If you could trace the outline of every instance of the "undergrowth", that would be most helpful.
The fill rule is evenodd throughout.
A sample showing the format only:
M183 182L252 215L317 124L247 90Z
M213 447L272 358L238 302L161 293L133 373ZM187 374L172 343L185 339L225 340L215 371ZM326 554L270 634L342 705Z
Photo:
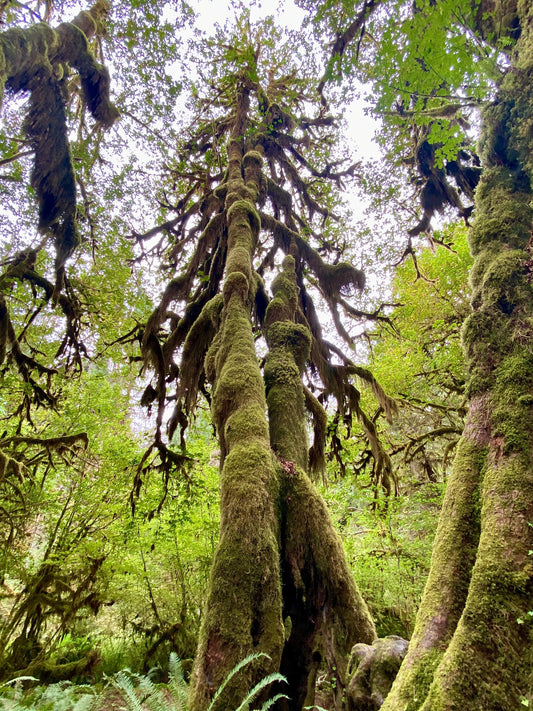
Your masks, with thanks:
M40 686L28 688L28 684L39 681L35 677L25 676L0 684L0 711L108 711L112 709L123 711L187 711L188 688L180 661L175 653L171 653L169 659L168 682L159 684L153 683L150 672L146 675L135 673L127 669L122 670L109 679L103 688L62 682L44 687ZM252 709L251 706L260 694L274 682L286 683L286 679L279 673L272 673L259 681L246 695L235 711L268 711L279 699L288 698L285 694L279 693L264 702L260 707ZM257 653L248 656L237 664L228 675L215 694L207 711L212 711L220 695L235 676L245 667L252 662L268 655ZM319 707L311 707L320 711Z

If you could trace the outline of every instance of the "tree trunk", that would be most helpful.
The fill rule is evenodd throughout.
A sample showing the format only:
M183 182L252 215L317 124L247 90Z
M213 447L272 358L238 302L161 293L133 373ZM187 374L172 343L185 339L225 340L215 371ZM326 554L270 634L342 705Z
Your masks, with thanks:
M518 18L521 32L513 53L513 63L502 81L497 98L484 112L482 134L484 172L476 194L476 220L469 239L475 260L472 270L473 310L463 328L463 342L469 369L469 415L448 487L435 542L431 568L408 654L382 710L386 711L439 711L460 708L466 711L510 711L533 701L533 466L533 356L532 227L533 219L531 182L533 163L533 8L525 1L518 3Z
M250 314L255 290L252 269L252 257L260 225L254 205L258 190L261 156L255 151L242 155L241 142L236 138L244 132L237 122L229 148L229 175L226 202L228 233L228 254L223 296L224 302L220 331L207 357L214 362L213 414L217 426L221 448L221 512L220 539L212 567L206 609L202 625L192 681L191 711L206 711L217 688L236 664L251 653L262 652L268 655L248 666L227 687L214 708L221 710L236 709L255 681L278 668L284 639L279 558L278 476L269 442L264 385L255 350ZM246 113L247 97L243 92L237 112Z
M298 301L298 291L294 258L288 255L283 264L283 271L275 280L272 288L274 297L266 312L267 340L269 348L265 371L271 445L278 456L282 472L281 509L282 513L281 552L283 583L283 614L287 624L288 633L279 670L288 679L290 700L286 702L285 708L297 711L314 702L313 670L323 655L328 659L330 668L335 670L339 704L346 684L346 665L349 652L356 641L371 643L377 634L365 603L356 586L346 560L341 541L334 529L326 506L307 475L308 453L303 389L300 376L311 347L311 334L306 326L294 322Z
M238 136L244 135L244 125L237 120L230 145L226 206L228 233L228 251L220 329L206 356L206 373L213 382L213 412L221 447L221 517L220 540L213 563L206 607L192 680L191 711L206 711L215 692L235 665L251 653L267 653L233 678L215 704L218 711L229 711L239 706L250 687L271 671L280 671L289 681L279 689L290 697L284 708L299 711L314 700L314 672L322 650L338 674L339 688L344 685L347 656L355 641L372 642L375 637L374 625L348 567L340 539L335 532L326 507L307 476L308 450L301 373L309 356L311 336L307 325L294 323L299 301L294 257L286 257L282 273L273 282L273 298L266 312L266 332L269 349L263 382L254 345L250 315L256 286L251 263L260 226L255 206L261 183L261 149L255 149L243 154ZM236 117L247 115L247 95L243 90ZM208 316L217 310L213 301L204 308Z

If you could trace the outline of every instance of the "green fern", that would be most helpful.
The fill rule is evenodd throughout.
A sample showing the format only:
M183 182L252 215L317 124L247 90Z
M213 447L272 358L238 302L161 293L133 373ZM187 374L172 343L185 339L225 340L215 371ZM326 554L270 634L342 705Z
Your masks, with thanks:
M153 683L150 677L132 673L128 670L119 671L111 681L111 685L120 692L127 705L125 711L187 711L187 686L180 661L175 653L171 653L169 660L169 680L168 685L159 686ZM279 673L272 673L259 681L246 695L235 711L247 711L254 700L270 685L275 682L287 683L285 677ZM216 692L207 711L212 711L221 694L230 682L241 670L252 662L268 656L264 653L256 653L248 656L237 664L229 673ZM253 711L268 711L276 701L282 698L289 698L284 694L278 694L264 702L260 709ZM81 707L73 711L92 711L92 707L88 709ZM105 691L99 697L102 701L105 697ZM163 689L168 690L168 696L164 693Z
M285 677L279 673L273 673L266 676L257 683L248 693L236 711L247 711L250 705L255 699L266 687L274 682L282 682L286 683ZM280 696L287 698L284 694ZM263 711L263 707L262 709L259 711Z
M188 692L187 684L185 680L181 663L178 656L175 652L171 652L169 659L169 680L168 687L176 704L176 711L186 711Z
M271 659L267 654L260 652L251 654L236 664L234 668L229 673L216 692L207 711L212 711L217 700L232 678L251 662L263 658ZM287 683L285 677L278 673L273 673L265 677L256 684L248 693L239 706L235 711L244 711L248 709L249 705L259 694L264 688L275 681ZM270 707L264 705L260 711L265 711ZM278 695L277 698L288 698L284 695Z
M129 670L122 670L116 674L114 679L112 681L112 686L118 690L122 695L124 699L128 704L128 711L145 711L136 693L134 685L129 675L128 674ZM139 675L131 675L135 677Z
M22 685L26 681L39 681L35 677L25 676L0 684L0 710L5 711L99 711L101 696L91 687L86 685L80 686L72 685L68 682L62 682L44 687L39 686L25 692Z

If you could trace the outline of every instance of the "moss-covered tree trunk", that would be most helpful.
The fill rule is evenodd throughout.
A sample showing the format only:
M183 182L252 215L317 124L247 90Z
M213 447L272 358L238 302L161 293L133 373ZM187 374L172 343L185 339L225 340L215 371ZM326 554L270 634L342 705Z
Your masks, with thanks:
M265 653L238 673L215 703L216 711L234 711L253 684L270 672L281 671L289 683L279 690L291 697L283 708L298 711L314 700L314 672L323 654L338 674L339 690L343 684L348 653L356 641L371 643L375 637L374 625L352 577L339 537L335 533L326 507L307 476L308 450L302 372L310 355L312 335L299 306L295 258L289 255L273 284L273 298L266 311L265 324L268 351L263 378L255 348L251 319L259 279L252 264L261 223L255 206L267 181L262 174L262 152L260 143L250 151L243 146L249 102L245 79L238 94L232 137L228 147L228 172L218 194L225 195L224 215L227 226L227 254L223 293L204 306L199 323L217 332L205 358L205 372L213 387L212 411L221 447L221 516L220 539L212 567L206 607L191 684L191 711L206 711L219 687L237 663L252 653ZM191 338L199 336L193 328Z
M235 664L253 652L263 652L270 656L250 666L229 685L216 707L224 711L238 707L253 681L278 668L284 639L279 558L278 476L269 440L264 385L255 349L250 314L255 292L252 259L260 225L255 205L259 189L261 154L253 150L243 156L242 139L248 101L246 90L241 90L237 110L237 118L228 150L229 163L226 202L228 249L220 330L208 354L214 390L212 407L221 445L221 513L220 540L212 566L207 602L193 675L191 703L191 711L206 711L214 693Z
M484 112L482 129L483 175L476 194L476 219L469 238L475 261L472 271L473 311L464 326L463 339L469 370L469 415L447 490L434 548L431 568L408 654L384 706L384 711L437 711L460 708L466 711L510 711L533 703L533 460L533 260L532 256L533 94L533 7L525 0L515 6L521 32L512 57L512 65L502 81L497 98Z
M287 639L284 647L280 670L288 681L290 698L283 708L297 711L314 702L314 670L324 654L337 677L338 708L342 702L342 691L346 684L346 665L349 652L356 641L371 643L376 635L373 623L347 564L341 541L334 529L326 506L307 475L308 454L304 397L301 374L311 346L311 334L306 325L294 323L299 299L294 257L286 256L282 271L273 283L273 298L266 312L266 328L269 351L265 367L265 375L271 444L279 459L282 485L280 508L282 515L281 554L283 581L283 612L287 625Z

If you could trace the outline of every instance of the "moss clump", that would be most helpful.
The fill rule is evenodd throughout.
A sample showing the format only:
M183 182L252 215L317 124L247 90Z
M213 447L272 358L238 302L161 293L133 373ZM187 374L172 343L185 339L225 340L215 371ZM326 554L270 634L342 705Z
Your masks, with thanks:
M525 255L522 250L508 250L495 255L483 276L481 287L481 296L484 306L490 308L494 306L505 314L511 314L516 306L522 304L529 288L524 279L525 272L524 267Z
M494 435L499 441L498 447L502 453L521 452L527 457L529 456L531 433L533 426L533 412L527 405L533 393L533 356L519 348L505 358L496 371L496 380L492 395L492 420Z
M533 215L530 205L531 196L529 190L517 189L516 182L517 176L500 167L490 170L482 175L476 194L476 218L469 234L469 241L472 253L476 256L487 244L497 242L501 245L507 245L512 249L524 249L529 242L531 220Z
M63 284L65 264L80 242L76 227L76 187L67 133L65 106L68 96L67 83L68 67L76 69L80 77L85 101L94 118L106 126L111 126L118 116L118 112L109 99L109 76L106 69L97 63L89 50L86 35L75 23L79 22L90 33L98 29L95 20L80 16L72 23L63 23L55 30L44 23L37 23L26 29L12 29L0 34L0 101L5 83L14 93L22 90L30 92L29 109L24 122L24 128L35 155L31 179L31 183L36 192L39 206L39 229L44 233L49 232L54 236L56 247L56 286L52 297L56 299Z
M462 328L461 337L467 365L469 369L469 376L467 386L467 392L470 398L487 391L493 386L495 379L494 369L509 350L508 324L498 309L487 309L473 312L465 321Z

